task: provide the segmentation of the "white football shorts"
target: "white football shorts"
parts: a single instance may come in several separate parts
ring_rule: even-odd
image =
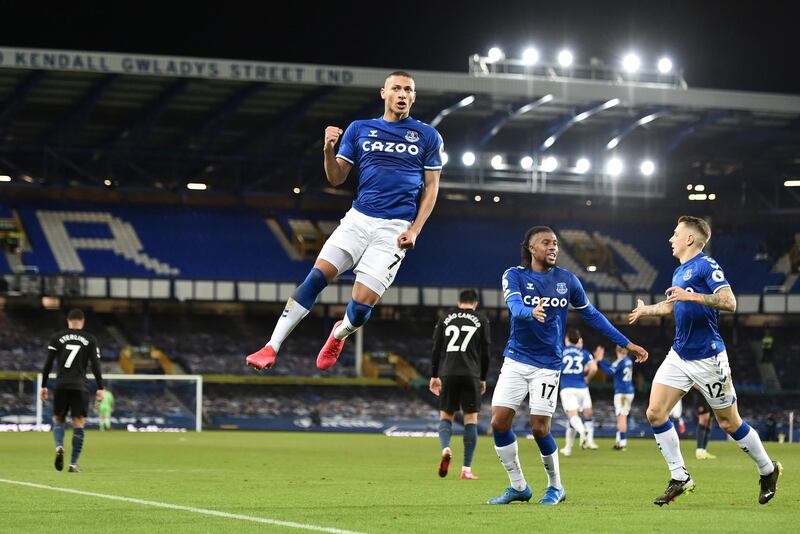
[[[727,353],[724,351],[714,356],[699,360],[682,360],[672,348],[658,369],[653,382],[666,385],[687,392],[695,383],[713,409],[724,409],[736,402],[736,394],[731,375]]]
[[[616,416],[629,416],[634,396],[633,392],[629,394],[614,394],[614,407]]]
[[[592,402],[589,390],[589,388],[565,388],[560,391],[560,397],[563,410],[567,412],[578,410],[584,410],[592,408]]]
[[[376,218],[364,215],[352,207],[341,220],[340,224],[327,240],[318,257],[328,261],[338,268],[340,274],[354,265],[353,270],[357,273],[363,273],[379,281],[385,290],[392,284],[406,251],[398,247],[397,238],[410,227],[411,223],[405,220]],[[341,256],[330,249],[331,245],[344,251],[352,258],[353,265],[343,264]]]
[[[535,415],[552,417],[556,409],[560,371],[540,368],[522,363],[505,357],[492,399],[492,406],[502,406],[518,411],[525,397],[529,395],[530,415]]]

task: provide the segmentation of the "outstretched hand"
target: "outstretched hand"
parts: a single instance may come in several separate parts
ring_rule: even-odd
[[[628,350],[634,357],[636,363],[642,363],[647,360],[649,355],[647,351],[642,347],[631,342],[626,346]]]
[[[637,299],[637,305],[628,316],[629,324],[631,325],[635,323],[642,315],[643,317],[645,305],[642,299]]]

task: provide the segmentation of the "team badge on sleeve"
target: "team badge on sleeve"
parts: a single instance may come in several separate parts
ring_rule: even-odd
[[[719,270],[716,270],[712,272],[712,279],[716,282],[718,283],[723,281],[724,280],[724,276],[723,271]]]

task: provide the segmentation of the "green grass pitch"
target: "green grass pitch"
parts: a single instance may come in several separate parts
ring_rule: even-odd
[[[546,480],[534,441],[519,438],[524,473],[535,493],[531,503],[492,507],[483,503],[508,487],[508,480],[497,458],[490,438],[481,437],[473,466],[480,481],[463,481],[458,478],[462,449],[461,436],[453,436],[454,462],[448,478],[437,477],[439,446],[434,438],[392,438],[379,435],[294,433],[216,432],[169,434],[140,434],[88,431],[81,462],[82,474],[54,471],[52,436],[39,433],[0,434],[0,478],[316,526],[362,532],[422,533],[427,532],[681,532],[798,532],[800,493],[800,445],[767,444],[770,455],[784,464],[776,498],[766,506],[757,505],[758,476],[752,461],[732,443],[712,442],[710,449],[719,459],[695,461],[693,440],[683,440],[683,453],[698,489],[661,509],[651,502],[663,490],[670,475],[653,439],[630,440],[627,452],[612,451],[610,440],[600,440],[600,451],[575,451],[572,457],[560,459],[567,501],[553,508],[533,503],[543,492]],[[300,529],[67,493],[0,483],[0,532],[304,532]],[[67,433],[67,460],[71,435]]]

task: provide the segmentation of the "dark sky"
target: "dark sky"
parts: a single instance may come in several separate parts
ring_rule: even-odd
[[[389,69],[467,71],[467,58],[476,51],[485,54],[491,45],[500,45],[509,56],[519,56],[526,45],[534,42],[543,54],[553,56],[562,45],[569,45],[579,62],[595,55],[609,64],[633,47],[649,63],[666,53],[681,67],[690,86],[800,94],[800,24],[791,2],[761,1],[669,1],[611,2],[607,1],[449,2],[436,1],[304,2],[297,0],[255,0],[245,3],[216,1],[211,7],[187,3],[179,15],[158,7],[174,3],[165,1],[159,4],[115,2],[98,3],[74,2],[45,3],[0,0],[0,12],[3,18],[0,45],[110,51],[379,67]]]

